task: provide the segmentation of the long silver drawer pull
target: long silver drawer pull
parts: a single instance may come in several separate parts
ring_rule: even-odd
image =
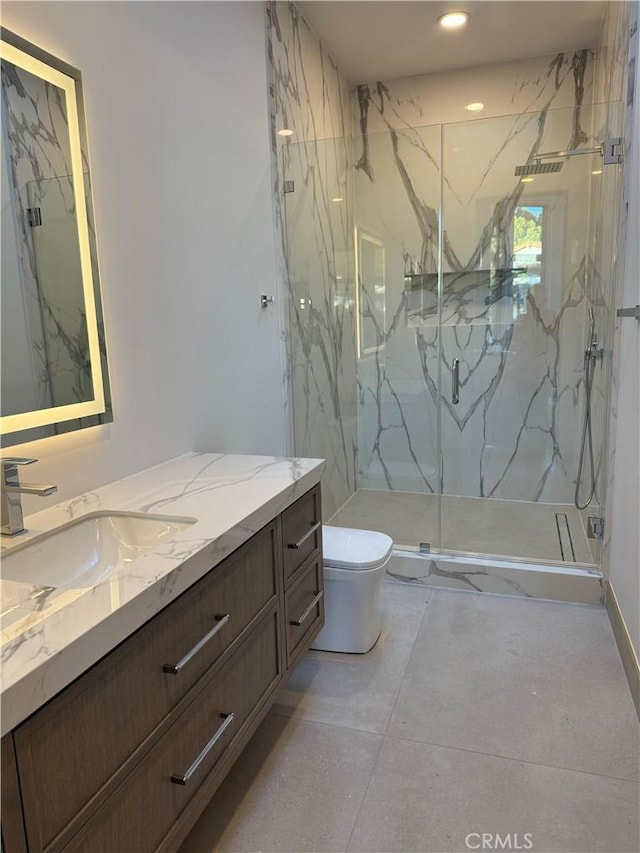
[[[174,775],[171,776],[171,781],[176,784],[181,785],[185,785],[196,771],[207,755],[224,733],[227,728],[234,722],[234,713],[228,714],[219,714],[224,719],[222,723],[193,762],[182,776]]]
[[[454,358],[452,364],[452,404],[459,404],[459,372],[460,362],[459,358]]]
[[[321,526],[323,522],[319,521],[314,523],[308,531],[295,543],[289,543],[287,547],[290,549],[299,549],[309,537],[313,535]]]
[[[204,645],[214,637],[230,619],[230,614],[216,615],[216,623],[212,629],[200,639],[186,655],[176,664],[164,664],[162,668],[165,673],[176,674],[202,649]]]
[[[291,620],[290,624],[294,626],[300,626],[305,621],[312,611],[323,597],[323,591],[321,590],[316,594],[311,602],[300,617],[296,620]]]

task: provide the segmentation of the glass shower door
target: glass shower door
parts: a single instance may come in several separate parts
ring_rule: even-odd
[[[336,138],[302,143],[278,143],[283,184],[276,213],[285,287],[287,327],[287,372],[294,455],[326,459],[323,481],[323,517],[327,521],[355,490],[356,394],[355,329],[352,238],[348,165],[350,153],[350,139]]]
[[[389,127],[356,140],[354,191],[357,327],[358,429],[358,500],[362,508],[360,525],[389,533],[397,547],[425,551],[439,548],[438,501],[438,454],[439,361],[438,283],[441,138],[439,126],[396,129]]]
[[[443,243],[441,359],[442,381],[442,546],[445,550],[514,556],[518,558],[587,563],[593,562],[582,516],[573,504],[584,409],[584,353],[595,263],[590,239],[595,213],[594,183],[602,173],[602,158],[596,154],[554,159],[562,165],[542,170],[530,169],[536,154],[594,146],[589,111],[577,117],[573,109],[444,125],[443,129]]]

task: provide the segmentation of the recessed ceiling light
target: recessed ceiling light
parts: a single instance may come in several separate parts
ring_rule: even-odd
[[[465,106],[466,111],[474,112],[478,112],[484,109],[484,104],[481,102],[473,102]]]
[[[468,13],[460,11],[451,11],[439,17],[438,21],[441,26],[447,29],[451,29],[458,28],[466,24],[470,16]]]
[[[332,202],[337,203],[343,202],[344,199],[341,197],[335,197],[331,199]]]
[[[293,135],[293,130],[285,128],[283,128],[277,132],[279,136],[288,137]]]
[[[534,178],[532,177],[525,177],[521,178],[521,180],[522,183],[526,183],[533,182]]]
[[[602,174],[602,170],[601,169],[599,170],[593,170],[591,174],[593,175],[597,175]]]

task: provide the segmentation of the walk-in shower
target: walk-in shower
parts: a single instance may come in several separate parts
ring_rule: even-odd
[[[283,145],[281,169],[293,192],[284,195],[289,313],[292,417],[295,453],[328,458],[324,501],[333,524],[382,530],[393,538],[397,550],[420,555],[487,555],[548,565],[566,563],[594,567],[599,561],[598,523],[604,487],[612,321],[611,267],[621,170],[605,164],[607,149],[599,130],[618,105],[583,106],[577,129],[575,109],[562,109],[420,127],[388,126],[345,138]],[[312,344],[324,340],[317,363],[308,356]],[[327,162],[341,164],[326,178]]]

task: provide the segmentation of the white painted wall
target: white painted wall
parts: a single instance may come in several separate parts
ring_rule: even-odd
[[[617,418],[615,438],[615,461],[611,509],[610,580],[637,655],[640,659],[640,322],[626,318],[617,321],[617,333],[620,337],[617,385]],[[631,143],[627,148],[626,157],[630,159],[627,233],[628,237],[625,274],[616,307],[628,307],[640,304],[640,194],[640,105],[637,100],[640,93],[640,62],[635,62],[635,104]]]
[[[286,445],[277,311],[260,309],[259,293],[274,293],[275,277],[263,5],[257,2],[2,2],[3,25],[80,69],[83,76],[114,415],[112,424],[11,448],[16,454],[37,456],[40,461],[29,478],[59,484],[59,494],[49,499],[24,499],[27,513],[193,449],[282,454]]]

